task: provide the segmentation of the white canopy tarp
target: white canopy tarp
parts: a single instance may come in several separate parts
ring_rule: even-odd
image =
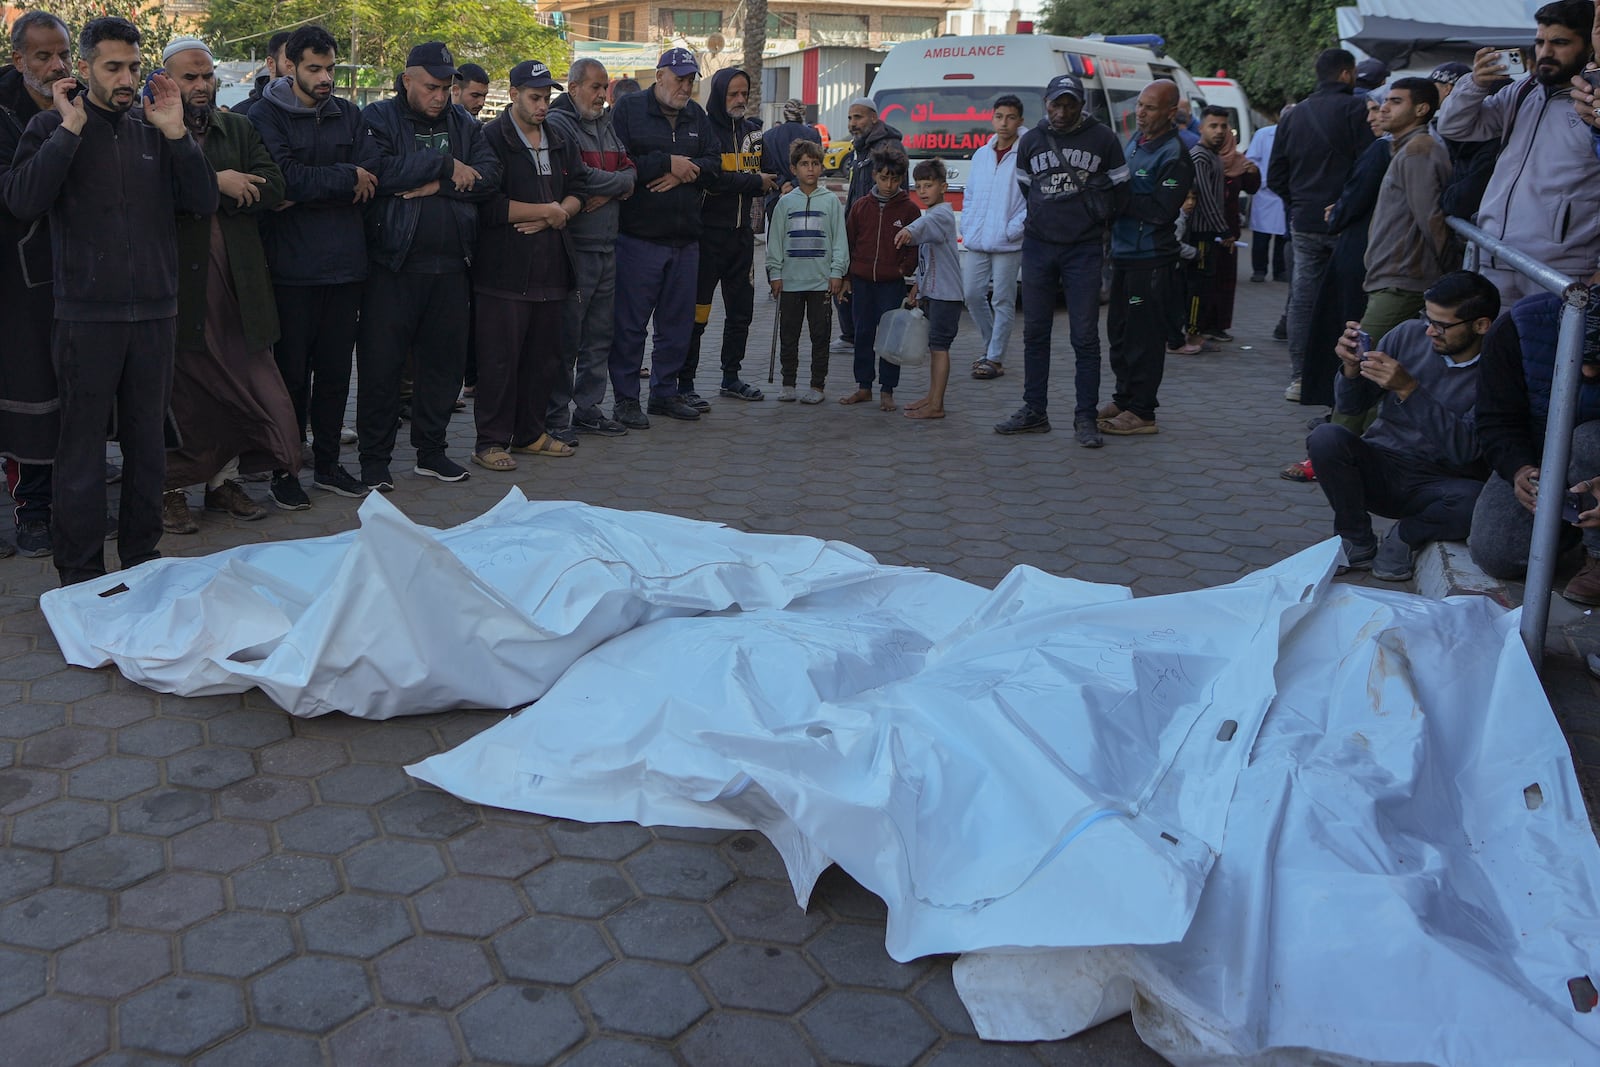
[[[62,649],[174,687],[267,685],[315,708],[339,697],[332,664],[394,691],[367,696],[376,712],[466,705],[488,689],[478,673],[503,673],[543,699],[412,772],[467,799],[575,819],[760,829],[778,845],[801,903],[831,861],[888,902],[887,948],[897,958],[961,951],[956,983],[983,1037],[1016,1040],[1064,1037],[1131,1008],[1143,1039],[1176,1064],[1592,1064],[1600,1061],[1600,1017],[1582,991],[1600,949],[1600,861],[1564,741],[1507,614],[1481,598],[1444,603],[1328,582],[1337,551],[1331,541],[1225,587],[1149,599],[1020,567],[992,591],[917,570],[879,566],[855,549],[809,539],[737,534],[712,525],[570,505],[527,504],[516,493],[481,519],[445,533],[412,526],[379,496],[362,504],[363,530],[347,536],[157,563],[45,596]],[[352,627],[372,631],[367,664],[313,644]],[[210,618],[227,636],[207,646]]]
[[[1359,0],[1356,5],[1336,9],[1339,38],[1359,51],[1388,62],[1393,69],[1408,68],[1427,70],[1447,59],[1468,60],[1476,49],[1487,46],[1514,47],[1531,45],[1535,30],[1534,12],[1544,1],[1514,0]]]

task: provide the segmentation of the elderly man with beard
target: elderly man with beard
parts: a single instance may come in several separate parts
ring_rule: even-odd
[[[187,487],[204,482],[204,509],[248,521],[263,518],[267,512],[246,493],[235,475],[280,470],[292,475],[299,468],[301,436],[292,404],[271,352],[279,335],[278,318],[256,217],[284,200],[284,179],[249,119],[215,109],[215,66],[208,47],[195,37],[178,37],[162,53],[166,73],[182,92],[186,125],[215,171],[220,196],[218,212],[212,216],[179,215],[178,328],[170,407],[182,444],[168,453],[163,512],[163,529],[170,534],[191,534],[198,530],[187,504]]]
[[[134,110],[142,62],[139,30],[126,20],[109,17],[91,20],[80,33],[78,74],[88,92],[74,99],[78,80],[62,78],[51,84],[54,109],[34,116],[23,135],[5,191],[7,207],[22,220],[50,214],[55,308],[52,348],[60,388],[61,430],[56,456],[53,526],[55,564],[64,585],[105,575],[105,435],[113,424],[125,459],[119,517],[119,555],[125,568],[159,557],[166,424],[178,311],[176,213],[211,215],[218,207],[217,177],[185,125],[183,103],[177,86],[162,73],[150,78],[148,107]]]
[[[1517,82],[1508,82],[1499,51],[1488,47],[1476,54],[1472,77],[1460,79],[1439,112],[1438,131],[1445,138],[1461,141],[1504,140],[1477,214],[1477,225],[1537,260],[1564,274],[1587,278],[1600,266],[1600,163],[1594,148],[1594,107],[1578,107],[1576,120],[1569,102],[1574,92],[1572,82],[1593,55],[1590,38],[1594,23],[1594,4],[1588,0],[1557,0],[1536,10],[1535,71]],[[1490,260],[1479,269],[1498,287],[1507,308],[1522,297],[1543,291],[1535,282]]]
[[[688,421],[698,420],[701,412],[678,392],[678,375],[687,356],[693,323],[704,191],[717,187],[721,162],[718,138],[704,110],[692,98],[699,65],[688,49],[672,48],[661,55],[652,88],[619,99],[613,110],[614,129],[636,165],[641,187],[623,203],[616,249],[618,275],[628,281],[616,294],[614,331],[609,363],[614,399],[613,418],[628,428],[648,429],[648,416],[639,403],[639,377],[646,329],[654,316],[654,336],[648,413]]]
[[[362,286],[369,270],[362,208],[376,192],[377,177],[357,162],[363,144],[358,106],[332,94],[337,42],[320,26],[296,29],[285,48],[286,76],[271,84],[249,118],[284,178],[285,200],[261,223],[281,333],[273,355],[294,406],[297,431],[310,426],[314,488],[356,499],[369,491],[339,463],[344,414],[348,400]],[[296,511],[310,505],[297,478],[287,468],[274,472],[270,494],[279,506]]]
[[[472,462],[493,472],[516,469],[512,452],[543,457],[570,457],[574,450],[544,430],[551,383],[561,363],[562,310],[574,287],[574,270],[566,226],[582,210],[585,170],[576,143],[546,124],[552,90],[561,88],[543,62],[525,60],[510,71],[511,105],[485,128],[485,136],[500,165],[500,191],[483,206],[478,249],[473,268],[481,388],[475,405],[476,439]]]
[[[8,307],[6,335],[0,347],[0,456],[5,456],[8,488],[15,503],[16,551],[32,558],[51,554],[52,465],[59,433],[59,401],[50,352],[50,334],[53,311],[49,220],[20,221],[0,203],[0,289]],[[11,28],[12,66],[0,73],[0,191],[8,181],[12,159],[31,117],[53,107],[51,84],[70,75],[70,35],[63,21],[48,12],[32,11],[20,16]],[[0,557],[12,554],[10,546],[0,541]]]
[[[447,482],[465,481],[470,473],[446,455],[446,431],[463,378],[469,320],[469,268],[476,242],[479,203],[492,197],[499,174],[498,162],[479,125],[466,110],[450,104],[449,92],[455,73],[453,58],[443,42],[427,42],[411,49],[395,96],[370,104],[363,112],[363,165],[377,176],[376,198],[368,208],[369,274],[364,293],[357,356],[358,379],[357,424],[363,482],[371,489],[389,493],[394,487],[390,466],[400,417],[400,380],[408,352],[416,360],[410,441],[416,450],[415,474]]]
[[[583,298],[566,302],[563,320],[562,361],[552,388],[546,423],[548,432],[562,440],[570,432],[608,436],[626,435],[626,427],[606,416],[601,406],[606,390],[616,291],[616,243],[621,202],[634,192],[636,169],[614,129],[605,101],[609,80],[605,66],[591,58],[579,58],[570,67],[567,92],[552,105],[545,123],[576,144],[588,173],[584,209],[565,228],[576,273],[574,285]]]

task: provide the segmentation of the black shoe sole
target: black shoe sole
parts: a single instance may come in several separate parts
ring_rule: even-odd
[[[456,483],[470,479],[471,473],[463,470],[459,475],[451,476],[419,465],[412,468],[415,475],[432,478],[447,483]]]
[[[672,418],[681,421],[698,421],[700,417],[699,410],[691,408],[691,413],[677,412],[660,408],[654,408],[649,411],[649,415]]]
[[[1046,422],[1023,427],[1013,428],[1003,428],[996,426],[994,430],[997,434],[1009,436],[1030,433],[1046,433],[1051,431],[1050,423]]]
[[[359,492],[314,479],[311,485],[315,488],[347,498],[358,499],[364,497],[370,491],[370,487],[362,486],[362,490]]]
[[[598,425],[588,425],[574,422],[574,429],[579,434],[586,434],[610,437],[617,437],[625,435],[627,431],[627,426],[620,426],[615,429],[603,428]]]
[[[51,556],[53,553],[53,549],[49,547],[45,547],[36,549],[28,549],[19,545],[15,547],[15,554],[25,558],[42,558]]]

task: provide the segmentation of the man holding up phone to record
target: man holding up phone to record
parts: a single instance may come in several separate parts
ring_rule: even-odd
[[[1475,221],[1481,228],[1558,271],[1586,280],[1600,270],[1600,159],[1595,152],[1595,104],[1577,106],[1584,124],[1575,123],[1570,108],[1580,98],[1573,82],[1592,60],[1593,0],[1555,0],[1536,10],[1532,74],[1511,81],[1503,48],[1483,48],[1476,54],[1472,76],[1461,78],[1442,107],[1437,128],[1443,137],[1461,141],[1495,140],[1502,145]],[[1499,289],[1505,306],[1541,290],[1536,283],[1490,259],[1482,271]]]

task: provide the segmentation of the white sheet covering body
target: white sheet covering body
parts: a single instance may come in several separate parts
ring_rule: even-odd
[[[926,572],[881,566],[849,546],[578,506],[528,504],[515,494],[480,519],[445,533],[413,527],[379,497],[364,503],[359,534],[157,563],[46,596],[46,614],[73,663],[115,662],[131,677],[170,692],[234,691],[258,684],[299,714],[350,706],[369,716],[544,698],[412,773],[469,799],[575,819],[760,829],[777,844],[802,904],[821,870],[835,861],[888,902],[888,950],[898,958],[958,950],[957,985],[983,1037],[1017,1040],[1065,1037],[1131,1008],[1143,1039],[1174,1064],[1593,1064],[1600,1061],[1600,1013],[1575,1011],[1567,980],[1600,972],[1600,861],[1564,741],[1517,639],[1515,617],[1478,598],[1446,603],[1328,583],[1337,546],[1331,541],[1226,587],[1151,599],[1019,567],[992,592]],[[351,627],[368,631],[354,647],[340,644]]]

